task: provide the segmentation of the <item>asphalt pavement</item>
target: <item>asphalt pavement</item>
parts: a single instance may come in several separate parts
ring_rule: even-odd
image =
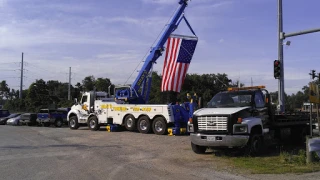
[[[151,134],[143,134],[132,132],[107,132],[104,130],[93,132],[84,127],[77,130],[70,130],[69,128],[10,126],[0,126],[0,179],[21,180],[55,179],[59,180],[66,179],[112,179],[119,180],[123,179],[127,180],[136,179],[142,180],[171,179],[184,179],[182,180],[204,179],[231,180],[236,179],[240,180],[249,179],[318,179],[319,173],[299,175],[251,175],[239,173],[232,168],[226,168],[220,167],[219,163],[215,163],[212,154],[198,155],[192,152],[190,145],[189,136],[162,136]]]

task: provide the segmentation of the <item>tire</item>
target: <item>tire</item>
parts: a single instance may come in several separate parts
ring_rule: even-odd
[[[167,132],[167,124],[164,119],[165,118],[159,117],[158,117],[154,119],[152,125],[152,129],[154,133],[154,134],[161,135],[165,135]]]
[[[62,127],[63,123],[62,119],[56,119],[54,124],[56,128],[57,127]]]
[[[261,154],[263,147],[263,143],[262,136],[258,134],[255,134],[251,135],[246,148],[245,150],[245,154],[251,156],[257,156]]]
[[[96,117],[95,116],[91,116],[88,120],[88,126],[90,130],[95,131],[96,131],[100,129],[100,124],[99,126],[98,121]]]
[[[294,141],[290,143],[298,144],[302,144],[306,142],[306,136],[309,134],[308,129],[309,128],[303,127],[292,127],[291,130],[290,134],[291,140],[292,140]]]
[[[50,126],[50,122],[45,122],[44,125],[44,127],[49,127]]]
[[[68,124],[70,129],[75,130],[79,128],[79,125],[78,120],[76,116],[71,116],[73,117],[70,117]]]
[[[196,145],[191,142],[191,146],[194,153],[199,154],[205,154],[207,147],[203,146]]]
[[[137,128],[140,133],[146,134],[150,132],[151,128],[151,126],[149,118],[146,116],[141,116],[138,120]]]
[[[136,130],[136,120],[134,116],[132,115],[127,115],[124,120],[124,123],[125,127],[128,131],[132,131]]]

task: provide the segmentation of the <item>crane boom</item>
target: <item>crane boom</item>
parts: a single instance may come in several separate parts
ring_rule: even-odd
[[[123,87],[116,92],[116,98],[128,101],[130,103],[143,104],[147,102],[151,85],[151,76],[150,71],[153,65],[156,61],[162,54],[164,50],[164,45],[170,35],[177,27],[182,19],[183,13],[187,5],[189,0],[180,0],[179,3],[180,4],[178,9],[175,13],[173,17],[160,38],[158,42],[152,49],[146,59],[143,66],[139,72],[137,77],[132,85],[128,87]]]

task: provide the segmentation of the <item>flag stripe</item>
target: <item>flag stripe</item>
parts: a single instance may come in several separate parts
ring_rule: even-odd
[[[167,43],[165,59],[164,60],[164,64],[162,72],[162,78],[161,91],[171,91],[180,92],[181,88],[183,84],[194,52],[196,47],[197,42],[197,38],[196,40],[192,40],[185,38],[169,37]]]
[[[167,62],[166,64],[165,71],[164,76],[163,74],[165,81],[168,77],[169,68],[171,64],[172,53],[173,54],[172,52],[174,48],[173,45],[175,43],[175,39],[172,39],[171,44],[169,41],[167,45],[168,52],[168,56],[165,58],[167,59],[166,62]],[[166,83],[161,84],[163,85],[163,89],[167,89],[166,87]]]
[[[172,44],[173,53],[171,55],[169,67],[169,71],[168,71],[166,80],[165,85],[165,89],[171,89],[170,83],[172,79],[172,77],[171,79],[173,72],[172,74],[172,70],[176,64],[175,63],[177,55],[177,50],[178,52],[179,47],[178,47],[180,43],[180,39],[176,38],[173,38],[174,40]]]

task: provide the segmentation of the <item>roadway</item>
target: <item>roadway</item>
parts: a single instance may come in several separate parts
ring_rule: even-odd
[[[67,128],[41,127],[15,126],[7,126],[0,126],[0,176],[2,180],[27,179],[33,180],[42,179],[50,180],[51,179],[105,179],[114,179],[118,180],[125,179],[137,179],[141,180],[146,179],[182,179],[186,180],[201,179],[213,179],[222,180],[235,179],[239,180],[250,179],[301,179],[303,178],[312,179],[319,176],[319,174],[295,175],[253,175],[240,173],[232,167],[221,167],[220,162],[215,162],[213,154],[200,155],[194,154],[190,147],[189,136],[160,136],[152,134],[143,134],[132,132],[107,132],[103,130],[95,132],[90,131],[86,128],[81,128],[78,130],[71,130]]]

